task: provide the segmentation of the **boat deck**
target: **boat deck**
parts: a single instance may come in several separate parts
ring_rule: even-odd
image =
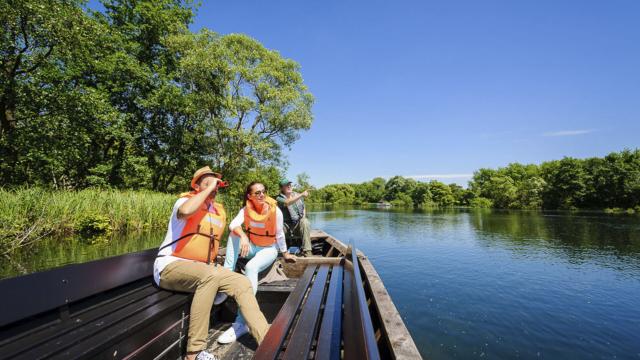
[[[257,342],[249,335],[243,336],[235,342],[231,344],[222,345],[217,343],[216,339],[231,325],[227,323],[225,324],[218,324],[211,329],[209,333],[207,350],[219,359],[252,359],[258,346]]]

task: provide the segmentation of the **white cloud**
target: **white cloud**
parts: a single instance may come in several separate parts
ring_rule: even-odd
[[[568,130],[562,131],[548,132],[543,134],[543,136],[548,137],[572,136],[581,135],[591,133],[597,131],[594,129],[587,129],[583,130]]]

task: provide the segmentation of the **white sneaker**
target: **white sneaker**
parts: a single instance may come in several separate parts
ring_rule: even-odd
[[[226,293],[222,292],[217,292],[217,293],[214,299],[214,303],[213,304],[217,306],[224,302],[228,297],[228,295]]]
[[[226,330],[223,334],[218,337],[217,342],[221,344],[228,344],[236,341],[240,337],[247,333],[248,333],[248,329],[246,325],[241,323],[236,323],[234,322],[229,329]]]
[[[200,351],[196,357],[196,360],[217,360],[217,359],[214,355],[209,353],[205,351]]]

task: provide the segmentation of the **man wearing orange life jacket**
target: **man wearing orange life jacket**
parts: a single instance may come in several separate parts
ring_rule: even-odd
[[[160,248],[154,267],[154,281],[161,287],[168,290],[194,293],[190,313],[190,319],[187,348],[187,359],[210,360],[216,358],[205,351],[209,325],[210,312],[217,291],[222,291],[234,297],[245,318],[249,331],[256,339],[259,344],[268,330],[268,323],[260,310],[250,281],[244,276],[216,264],[215,260],[218,251],[219,241],[225,228],[226,214],[222,205],[214,201],[222,177],[207,166],[196,171],[191,182],[192,192],[181,195],[174,205],[166,236]]]
[[[297,257],[288,253],[283,228],[283,215],[275,200],[267,196],[265,186],[258,182],[251,182],[245,192],[245,206],[231,222],[229,226],[231,232],[227,244],[225,262],[224,266],[230,270],[234,270],[239,255],[250,259],[245,268],[245,275],[251,282],[254,294],[257,290],[258,282],[258,273],[270,267],[276,259],[279,250],[285,260],[295,262]],[[232,326],[219,336],[217,342],[225,344],[233,342],[249,330],[245,324],[246,314],[241,310]]]

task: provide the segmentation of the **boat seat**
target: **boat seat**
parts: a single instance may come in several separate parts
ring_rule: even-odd
[[[274,320],[267,334],[255,353],[255,359],[307,359],[311,356],[316,359],[380,359],[376,338],[362,281],[362,277],[356,250],[350,246],[345,257],[339,262],[329,262],[325,264],[308,264],[295,289],[289,296]]]
[[[190,299],[190,295],[165,291],[154,286],[150,275],[156,250],[81,264],[71,265],[50,271],[2,281],[0,285],[2,313],[0,320],[0,359],[35,359],[50,358],[54,359],[139,358],[153,358],[162,353],[167,358],[179,358],[184,347]]]

